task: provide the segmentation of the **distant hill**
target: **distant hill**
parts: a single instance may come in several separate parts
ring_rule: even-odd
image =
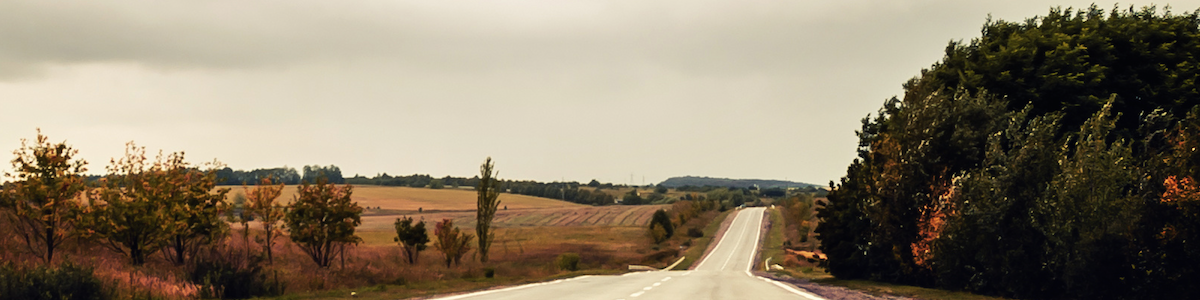
[[[796,187],[800,188],[820,185],[797,182],[778,180],[750,179],[739,179],[717,178],[688,176],[682,177],[672,177],[659,184],[671,188],[675,188],[683,186],[709,186],[732,187],[742,188],[756,185],[760,188],[764,188],[780,187],[784,188],[791,187]]]

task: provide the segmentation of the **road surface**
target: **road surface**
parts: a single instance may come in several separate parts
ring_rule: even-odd
[[[710,299],[799,299],[816,300],[822,298],[789,285],[754,276],[749,271],[757,249],[765,208],[747,208],[739,210],[729,228],[713,250],[694,270],[680,271],[647,271],[608,276],[584,276],[549,282],[524,285],[440,298],[444,300],[475,299],[525,300],[530,299],[594,299],[598,300],[669,299],[703,300]]]

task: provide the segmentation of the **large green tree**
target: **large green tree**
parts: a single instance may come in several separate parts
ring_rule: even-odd
[[[838,277],[871,279],[975,291],[1012,297],[1163,298],[1193,298],[1196,292],[1174,287],[1196,278],[1196,272],[1176,267],[1200,260],[1200,249],[1186,247],[1177,237],[1189,235],[1197,221],[1187,214],[1197,161],[1188,158],[1185,129],[1200,99],[1194,86],[1200,55],[1200,22],[1196,13],[1174,14],[1148,8],[1106,11],[1093,6],[1084,10],[1052,9],[1048,15],[1019,22],[987,20],[980,38],[948,45],[945,58],[904,85],[904,98],[887,100],[876,117],[862,120],[858,156],[818,210],[820,247],[830,256],[829,271]]]

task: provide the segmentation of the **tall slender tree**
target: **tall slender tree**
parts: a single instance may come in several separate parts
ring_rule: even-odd
[[[500,204],[499,198],[499,182],[495,177],[497,173],[494,169],[494,164],[489,156],[480,168],[481,172],[480,180],[476,190],[478,195],[477,206],[477,216],[476,233],[478,237],[478,250],[480,262],[488,262],[488,251],[494,238],[494,232],[491,231],[491,223]]]
[[[5,193],[10,198],[3,209],[12,210],[7,216],[11,217],[17,235],[30,251],[34,253],[46,263],[50,263],[57,248],[70,238],[74,237],[74,227],[81,208],[77,198],[86,188],[82,173],[86,171],[86,161],[72,158],[79,152],[64,143],[51,144],[39,129],[35,144],[30,145],[22,138],[22,147],[14,152],[16,156],[12,163],[17,181],[11,185]]]

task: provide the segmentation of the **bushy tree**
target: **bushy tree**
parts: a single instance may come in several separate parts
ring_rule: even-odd
[[[63,243],[75,236],[76,223],[81,209],[78,197],[87,189],[83,175],[86,170],[86,161],[74,158],[79,152],[64,143],[50,143],[39,129],[35,144],[31,145],[22,138],[22,146],[13,153],[17,156],[12,161],[16,181],[5,186],[5,190],[1,196],[9,198],[0,209],[9,211],[3,215],[13,218],[9,224],[15,225],[13,230],[30,252],[35,254],[48,264],[52,262],[55,252]]]
[[[199,248],[217,241],[228,235],[228,224],[220,218],[222,211],[226,209],[224,200],[230,188],[216,189],[217,176],[215,171],[220,164],[215,161],[209,164],[206,171],[184,162],[184,152],[180,152],[169,155],[159,175],[167,177],[167,185],[158,187],[158,192],[168,204],[169,219],[182,226],[175,229],[167,246],[168,260],[180,266],[197,253]]]
[[[416,264],[419,258],[419,253],[427,248],[427,244],[430,240],[425,227],[425,223],[423,220],[413,224],[414,220],[409,216],[404,218],[397,218],[394,224],[397,236],[393,240],[399,243],[406,259],[411,264]]]
[[[470,244],[474,237],[469,233],[462,232],[458,227],[454,226],[452,220],[448,219],[445,219],[435,224],[435,248],[443,254],[444,260],[448,269],[453,262],[456,265],[460,263],[462,257],[471,249]]]
[[[651,221],[647,229],[650,233],[649,234],[656,244],[665,241],[674,235],[674,227],[670,219],[670,217],[662,208],[653,213]]]
[[[214,171],[201,171],[183,161],[183,153],[174,153],[164,156],[161,152],[154,162],[147,161],[144,147],[138,147],[131,142],[127,146],[125,156],[118,160],[114,159],[108,169],[108,175],[100,180],[100,188],[88,194],[89,204],[81,228],[87,228],[87,234],[101,238],[109,248],[127,255],[134,265],[144,264],[146,257],[161,249],[170,251],[166,257],[174,263],[181,264],[199,247],[218,239],[227,232],[227,225],[220,218],[224,198],[229,189],[214,189],[216,178]]]
[[[356,228],[361,222],[362,208],[351,199],[352,187],[348,185],[340,187],[322,178],[317,178],[316,184],[303,183],[298,188],[296,196],[284,218],[290,237],[319,267],[327,268],[336,256],[343,253],[346,245],[359,243],[361,239],[355,235]]]

